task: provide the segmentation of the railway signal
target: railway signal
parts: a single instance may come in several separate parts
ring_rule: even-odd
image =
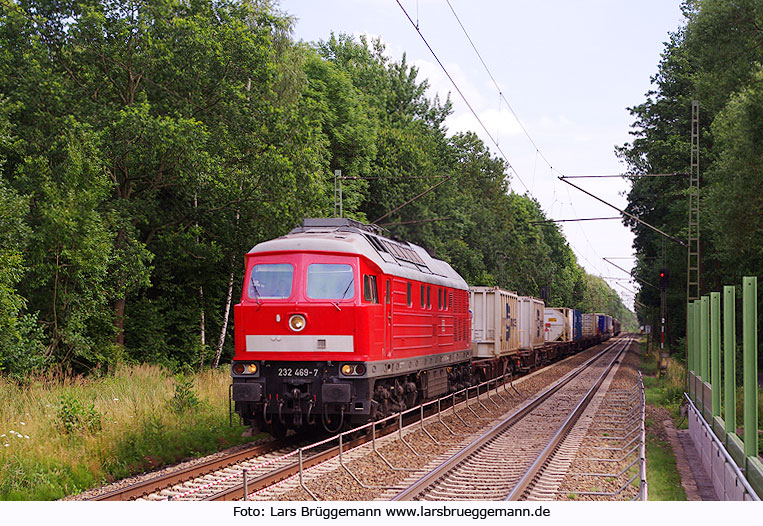
[[[667,289],[669,284],[669,272],[667,268],[661,268],[659,271],[659,289],[663,290]]]

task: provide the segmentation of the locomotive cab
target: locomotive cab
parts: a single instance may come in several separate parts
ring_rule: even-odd
[[[297,428],[320,419],[325,427],[337,427],[333,414],[362,415],[367,419],[372,409],[368,400],[369,383],[364,381],[369,346],[376,343],[373,331],[357,332],[355,328],[384,317],[378,300],[377,271],[362,263],[357,256],[283,252],[249,256],[242,300],[234,312],[237,335],[236,355],[232,366],[233,398],[246,422],[273,428]],[[361,316],[357,309],[365,310]]]

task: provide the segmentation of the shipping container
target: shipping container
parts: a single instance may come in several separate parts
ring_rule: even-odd
[[[589,338],[594,337],[598,335],[598,328],[596,314],[590,313],[584,313],[582,316],[582,333],[584,338]]]
[[[598,334],[602,336],[602,337],[606,337],[606,315],[602,313],[596,313],[596,323]]]
[[[582,329],[582,312],[577,309],[569,309],[568,316],[572,333],[572,340],[575,341],[581,340],[583,338]]]
[[[519,310],[519,315],[518,319],[519,327],[519,349],[537,349],[543,347],[544,343],[544,334],[543,330],[544,310],[545,306],[543,300],[533,297],[521,296],[518,298]]]
[[[565,308],[552,308],[546,307],[544,310],[544,341],[549,342],[567,342],[572,341],[572,326],[570,313],[573,309]]]
[[[470,304],[473,315],[472,322],[472,339],[473,357],[478,358],[491,358],[509,355],[517,352],[519,345],[518,312],[518,297],[516,293],[507,291],[497,287],[470,287]]]

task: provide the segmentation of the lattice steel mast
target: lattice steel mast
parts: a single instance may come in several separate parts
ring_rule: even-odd
[[[687,302],[700,299],[700,245],[699,222],[699,102],[695,99],[692,103],[691,144],[691,158],[689,196],[689,220],[687,262]]]

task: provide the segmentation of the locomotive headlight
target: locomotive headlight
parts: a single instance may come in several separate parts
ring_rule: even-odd
[[[306,321],[305,317],[299,314],[295,314],[290,317],[288,322],[290,329],[295,332],[299,332],[303,330],[306,325]]]
[[[258,371],[258,363],[240,363],[235,363],[232,367],[232,373],[236,375],[248,375],[250,374],[255,375]]]
[[[364,364],[343,364],[340,369],[341,374],[345,376],[360,376],[366,373],[366,368]]]

